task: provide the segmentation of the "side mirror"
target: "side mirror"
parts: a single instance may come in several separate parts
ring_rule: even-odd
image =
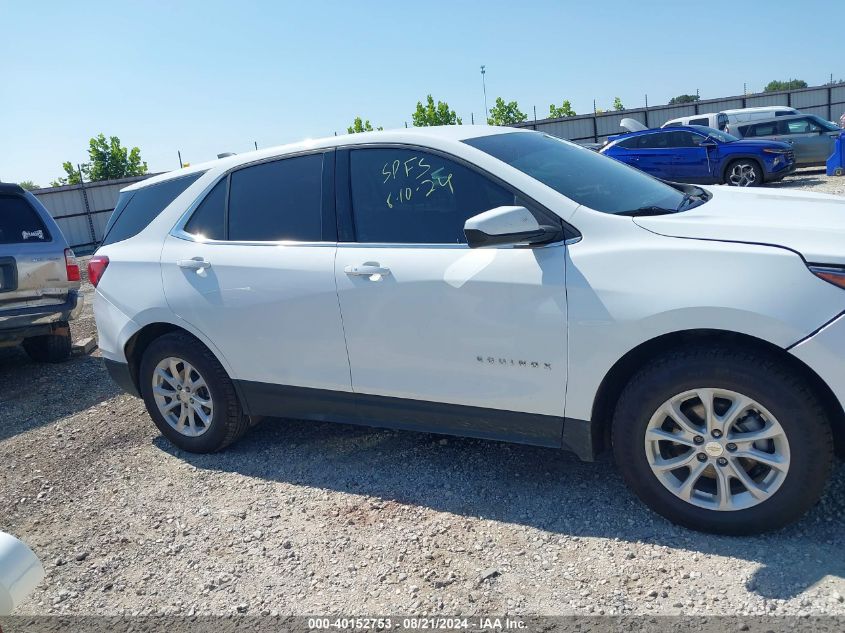
[[[713,140],[709,138],[701,142],[699,146],[701,147],[708,148],[712,148],[717,147],[718,144]]]
[[[32,551],[20,541],[10,535],[0,532],[0,616],[10,615],[12,611],[41,581],[45,575],[45,571],[41,563]]]
[[[519,244],[531,245],[547,243],[560,238],[562,231],[560,227],[540,225],[534,216],[529,210],[521,206],[502,206],[484,212],[468,219],[465,223],[464,231],[470,248],[475,248],[498,245]]]

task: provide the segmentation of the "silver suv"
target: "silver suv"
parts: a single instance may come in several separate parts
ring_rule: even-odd
[[[0,347],[22,344],[28,355],[36,361],[57,362],[67,359],[71,352],[71,338],[68,322],[79,315],[83,301],[79,292],[80,282],[80,270],[73,252],[69,247],[58,226],[37,198],[17,185],[0,183]]]
[[[833,153],[835,140],[842,131],[838,126],[815,115],[807,114],[800,114],[755,121],[734,126],[732,133],[743,138],[754,139],[768,139],[786,142],[793,146],[796,164],[801,167],[824,165],[829,156]]]

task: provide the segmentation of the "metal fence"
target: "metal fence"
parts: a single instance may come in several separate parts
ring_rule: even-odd
[[[110,215],[116,205],[120,190],[132,183],[148,178],[153,174],[113,180],[39,189],[32,192],[47,209],[58,225],[71,247],[82,253],[93,251],[103,238],[104,230]]]
[[[621,133],[620,123],[623,118],[636,119],[649,128],[655,128],[674,118],[717,112],[727,109],[779,105],[793,107],[805,113],[815,114],[836,122],[845,110],[845,83],[793,90],[764,93],[705,100],[687,104],[654,106],[645,108],[550,119],[540,119],[515,125],[514,127],[525,127],[545,132],[553,136],[573,141],[594,142],[604,141],[609,135]]]

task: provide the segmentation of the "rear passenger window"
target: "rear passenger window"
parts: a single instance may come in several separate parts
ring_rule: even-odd
[[[322,241],[322,186],[323,154],[313,154],[264,163],[237,170],[231,174],[229,202],[229,228],[228,239],[235,241]]]
[[[224,240],[224,217],[227,191],[227,178],[222,178],[202,201],[196,209],[184,228],[184,231],[201,239]]]
[[[357,241],[365,243],[407,243],[448,244],[465,243],[464,224],[468,218],[496,207],[515,204],[515,195],[475,171],[439,156],[408,149],[364,149],[351,151],[350,170],[353,213]]]
[[[40,217],[25,198],[16,195],[0,196],[0,244],[43,242],[48,242],[51,238]]]
[[[123,194],[109,221],[109,226],[103,241],[103,245],[114,243],[133,237],[147,227],[160,213],[166,207],[200,177],[203,172],[201,172],[144,187],[134,191],[124,204]]]
[[[666,149],[669,145],[669,135],[664,132],[644,135],[639,137],[638,147],[642,149]]]
[[[696,125],[709,126],[709,119],[705,117],[706,118],[691,119],[688,124],[689,125]]]

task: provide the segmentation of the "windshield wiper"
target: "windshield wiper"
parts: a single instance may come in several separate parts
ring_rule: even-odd
[[[678,209],[670,209],[653,205],[651,206],[645,206],[637,209],[619,212],[617,215],[634,217],[664,215],[667,214],[673,214],[678,212]]]
[[[695,196],[689,193],[685,193],[682,200],[677,208],[677,211],[681,211],[686,206],[698,198],[698,196]]]

